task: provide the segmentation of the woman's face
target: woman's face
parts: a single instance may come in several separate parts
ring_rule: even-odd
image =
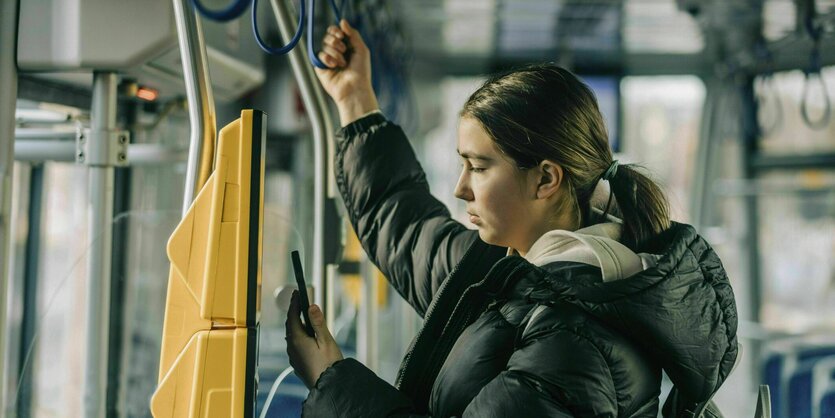
[[[458,151],[462,164],[462,171],[455,190],[456,197],[465,201],[470,220],[478,229],[480,238],[490,244],[510,247],[525,251],[536,238],[541,215],[535,203],[537,190],[536,184],[528,170],[519,170],[509,158],[500,152],[494,142],[476,119],[464,116],[460,121],[458,131]]]

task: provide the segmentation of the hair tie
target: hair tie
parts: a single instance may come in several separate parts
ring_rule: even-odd
[[[602,176],[602,180],[610,181],[612,179],[616,176],[618,167],[618,160],[614,160],[607,169]],[[610,183],[610,191],[606,206],[603,212],[602,217],[603,222],[606,222],[608,213],[611,206],[612,201],[614,193],[614,189]]]
[[[604,173],[601,178],[604,180],[609,181],[614,178],[617,173],[618,165],[618,160],[613,160],[613,161]]]

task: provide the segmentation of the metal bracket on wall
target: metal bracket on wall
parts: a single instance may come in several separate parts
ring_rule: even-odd
[[[128,166],[127,150],[130,137],[129,131],[123,130],[94,130],[89,128],[79,129],[76,139],[76,163],[83,164],[90,166],[117,167]]]

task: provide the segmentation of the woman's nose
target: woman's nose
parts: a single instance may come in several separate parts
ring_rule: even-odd
[[[455,188],[454,195],[457,198],[467,201],[473,201],[473,194],[467,183],[466,179],[466,175],[462,173],[457,184]]]

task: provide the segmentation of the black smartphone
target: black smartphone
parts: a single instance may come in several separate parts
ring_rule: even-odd
[[[315,337],[315,332],[310,321],[308,311],[310,305],[307,292],[307,287],[304,279],[304,275],[300,258],[299,252],[294,250],[291,254],[295,277],[298,288],[300,308],[301,314],[303,318],[303,323],[306,333],[311,337]]]

